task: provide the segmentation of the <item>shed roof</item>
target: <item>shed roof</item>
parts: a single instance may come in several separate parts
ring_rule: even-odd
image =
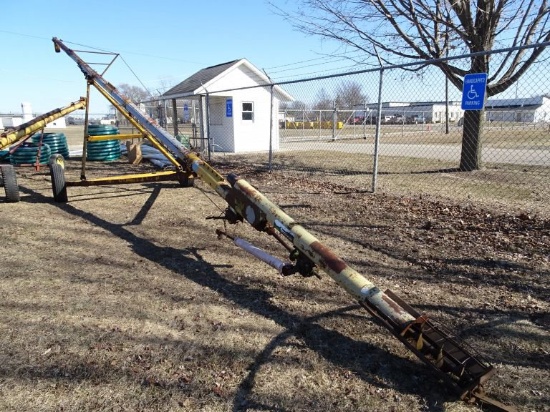
[[[166,97],[178,95],[182,96],[187,95],[192,95],[199,88],[212,80],[235,64],[241,60],[239,59],[212,66],[202,69],[167,91],[162,95]]]
[[[165,92],[161,97],[164,99],[170,99],[188,97],[199,94],[205,94],[210,86],[225,74],[243,65],[243,67],[258,85],[271,85],[270,79],[266,75],[245,59],[239,59],[208,67],[200,70],[177,85]],[[279,86],[274,86],[274,90],[280,100],[293,100],[293,98]]]

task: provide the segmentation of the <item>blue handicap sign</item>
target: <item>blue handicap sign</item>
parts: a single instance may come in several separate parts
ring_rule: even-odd
[[[230,98],[226,99],[226,117],[232,117],[232,100],[233,99]]]
[[[189,119],[189,109],[187,104],[184,104],[183,108],[184,120],[184,121],[188,121]]]
[[[461,108],[464,110],[481,110],[484,108],[486,87],[487,83],[487,73],[473,73],[465,75],[463,85],[462,103]]]

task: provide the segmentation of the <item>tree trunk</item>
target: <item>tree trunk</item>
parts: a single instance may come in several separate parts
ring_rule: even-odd
[[[484,118],[484,110],[465,110],[464,116],[462,146],[460,162],[460,171],[471,171],[480,169],[481,165],[481,152],[482,146],[481,141]]]

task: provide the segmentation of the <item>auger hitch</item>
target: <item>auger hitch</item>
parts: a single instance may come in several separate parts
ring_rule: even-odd
[[[518,411],[515,407],[506,405],[487,396],[484,391],[483,384],[495,373],[495,369],[478,355],[474,354],[466,349],[447,331],[430,320],[426,315],[420,314],[391,291],[386,289],[385,294],[415,319],[404,326],[397,324],[367,301],[362,301],[361,305],[407,347],[412,352],[450,385],[461,399],[467,402],[485,405],[494,410],[513,412]]]

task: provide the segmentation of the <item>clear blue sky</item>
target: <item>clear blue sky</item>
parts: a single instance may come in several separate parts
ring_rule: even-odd
[[[29,102],[36,115],[65,105],[85,95],[86,85],[84,78],[74,61],[64,53],[55,54],[51,37],[58,37],[73,49],[100,49],[120,53],[122,59],[117,59],[105,75],[105,79],[116,86],[125,83],[161,92],[187,78],[202,68],[240,58],[246,58],[257,67],[264,70],[276,81],[305,78],[359,69],[338,56],[343,52],[340,45],[298,32],[284,19],[275,13],[266,0],[205,0],[199,1],[167,0],[156,2],[145,2],[137,0],[93,0],[86,2],[55,0],[28,0],[20,2],[12,0],[1,3],[0,9],[2,20],[0,28],[0,113],[21,114],[21,102]],[[400,72],[386,74],[384,100],[418,99],[431,100],[444,98],[443,80],[399,79]],[[92,114],[108,114],[109,104],[101,95],[92,91],[90,110]],[[518,95],[525,97],[535,94],[529,87],[531,83],[521,78]],[[373,102],[377,94],[377,79],[375,75],[369,89],[364,90]],[[294,0],[271,0],[281,8],[287,10],[294,6]],[[451,87],[451,100],[460,100],[460,92]],[[80,54],[87,61],[99,61],[99,56]],[[308,85],[313,96],[316,91],[313,85]],[[415,93],[406,95],[402,92],[406,89]],[[514,89],[506,97],[513,97]]]
[[[28,0],[23,2],[9,1],[1,5],[2,24],[0,28],[1,60],[0,69],[0,113],[21,113],[21,102],[30,102],[34,113],[42,113],[65,105],[85,94],[86,84],[83,76],[73,60],[63,53],[57,54],[53,48],[52,37],[58,37],[74,49],[88,49],[92,47],[120,53],[124,61],[118,59],[105,75],[106,79],[116,86],[122,83],[141,86],[139,79],[148,89],[155,90],[173,86],[202,68],[240,58],[246,58],[257,67],[286,78],[291,75],[288,69],[301,67],[299,63],[313,59],[301,73],[312,73],[326,66],[327,60],[319,57],[330,53],[338,47],[305,35],[293,29],[289,23],[275,13],[265,0],[208,0],[196,1],[166,0],[159,2],[144,2],[133,0],[95,0],[84,2],[53,0]],[[90,112],[107,113],[108,102],[96,93],[91,99]],[[292,1],[275,0],[283,8],[292,7]],[[88,62],[99,58],[82,55]],[[137,79],[128,66],[136,73]]]

